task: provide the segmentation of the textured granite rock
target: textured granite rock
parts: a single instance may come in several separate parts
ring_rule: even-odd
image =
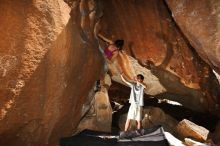
[[[89,14],[82,13],[88,8],[79,7],[79,2],[82,6],[84,1],[74,1],[71,6],[72,10],[70,15],[70,7],[62,0],[56,0],[52,1],[44,0],[27,1],[23,0],[19,1],[12,1],[2,0],[0,3],[0,49],[0,59],[1,63],[0,72],[0,145],[11,145],[15,146],[26,145],[40,146],[41,145],[57,145],[60,137],[71,135],[79,122],[81,116],[85,113],[86,109],[82,109],[83,105],[90,101],[93,94],[91,90],[95,82],[99,77],[102,71],[103,59],[98,49],[98,45],[94,39],[93,34],[94,26],[89,24],[95,24],[97,20],[89,18]]]
[[[209,1],[205,0],[200,0],[202,1],[196,0],[193,1],[189,0],[166,0],[167,3],[172,13],[172,15],[178,25],[184,34],[190,42],[191,45],[195,48],[198,53],[202,58],[204,60],[214,69],[220,74],[220,47],[219,43],[220,37],[220,21],[219,17],[220,13],[220,1],[218,0],[213,0]]]

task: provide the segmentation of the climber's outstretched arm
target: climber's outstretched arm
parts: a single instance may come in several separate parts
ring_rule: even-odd
[[[99,32],[98,36],[100,39],[110,44],[114,44],[115,43],[111,40],[105,37],[101,34]]]
[[[122,74],[121,73],[121,78],[123,82],[127,84],[128,86],[132,86],[132,83],[129,82],[125,80]]]

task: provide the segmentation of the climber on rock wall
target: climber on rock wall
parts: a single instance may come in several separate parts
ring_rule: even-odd
[[[105,73],[109,72],[108,71],[107,63],[110,63],[111,64],[114,60],[119,54],[119,53],[122,49],[124,44],[124,40],[117,40],[114,42],[111,40],[107,38],[100,34],[98,34],[98,38],[99,38],[105,42],[107,43],[107,47],[104,49],[100,48],[100,50],[104,56],[106,61],[105,66]],[[98,83],[95,88],[97,89],[93,90],[96,92],[100,90],[99,86],[101,86],[100,82],[102,81],[99,80],[97,80],[96,83]],[[101,80],[105,77],[100,77]]]
[[[110,62],[113,61],[118,55],[120,51],[122,51],[124,43],[124,40],[118,39],[120,40],[113,41],[107,38],[100,34],[98,36],[99,38],[107,43],[107,47],[103,50],[103,52],[108,63],[112,63]]]

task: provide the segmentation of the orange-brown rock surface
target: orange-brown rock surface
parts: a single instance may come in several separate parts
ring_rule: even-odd
[[[219,43],[220,39],[220,23],[219,19],[220,9],[220,1],[218,0],[210,0],[212,1],[202,0],[198,1],[198,0],[193,1],[189,0],[166,0],[167,3],[170,9],[171,9],[172,15],[176,22],[191,44],[196,50],[201,57],[214,69],[220,74],[220,47]]]
[[[79,4],[84,5],[83,1],[75,1],[72,5],[72,11],[70,17],[70,7],[62,0],[47,1],[49,0],[15,1],[1,0],[0,5],[0,59],[1,63],[0,72],[0,79],[1,83],[0,90],[0,146],[13,145],[13,146],[30,145],[34,146],[47,145],[57,145],[60,137],[72,134],[84,112],[81,107],[86,107],[86,101],[90,102],[92,95],[92,87],[102,71],[103,59],[94,40],[93,34],[93,30],[96,20],[89,17],[89,13],[83,14],[84,9],[86,11],[87,7],[80,7]]]

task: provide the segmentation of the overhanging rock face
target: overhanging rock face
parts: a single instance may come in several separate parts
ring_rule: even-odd
[[[209,1],[205,0],[198,1],[184,0],[166,0],[167,3],[170,9],[171,9],[172,15],[178,25],[187,38],[198,53],[202,58],[204,60],[214,69],[220,74],[220,43],[219,45],[220,39],[220,21],[219,17],[220,11],[220,1],[218,0],[213,0]]]
[[[215,111],[219,100],[219,85],[209,66],[203,61],[193,49],[173,20],[166,3],[162,0],[150,0],[146,1],[136,0],[135,1],[131,0],[124,1],[118,0],[103,0],[104,14],[102,20],[102,27],[103,25],[102,33],[114,40],[115,39],[121,38],[125,40],[125,53],[121,53],[114,63],[109,65],[115,81],[120,82],[119,72],[123,71],[128,78],[131,79],[138,73],[143,73],[145,76],[145,82],[148,83],[148,89],[146,89],[146,93],[153,95],[159,95],[163,98],[167,98],[181,103],[187,107],[199,111]],[[147,68],[149,67],[148,61],[152,62],[151,69]],[[156,88],[154,87],[158,87],[158,90],[151,90]],[[193,34],[198,34],[195,30]]]

